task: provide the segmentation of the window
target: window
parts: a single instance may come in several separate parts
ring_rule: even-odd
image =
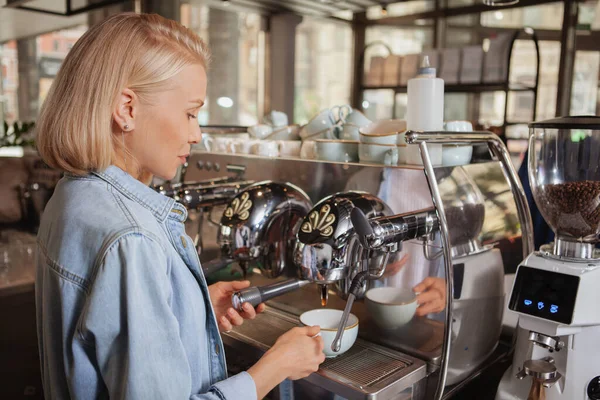
[[[351,25],[317,18],[304,17],[296,29],[295,89],[294,112],[295,123],[303,124],[319,113],[322,109],[349,103],[353,69],[352,60],[353,41]]]
[[[39,80],[39,90],[38,94],[39,106],[43,103],[62,62],[74,44],[87,30],[87,25],[81,25],[74,28],[56,31],[41,35],[37,37],[37,60]]]
[[[519,8],[508,9],[485,12],[481,14],[481,25],[487,27],[521,28],[527,26],[537,29],[551,29],[560,30],[562,26],[563,6],[562,2]]]
[[[381,6],[375,6],[367,8],[367,19],[378,19],[386,17],[400,16],[413,14],[433,10],[436,2],[428,0],[419,0],[417,1],[412,1],[390,4],[385,7],[385,9]]]
[[[0,45],[0,62],[1,68],[0,95],[0,125],[5,121],[10,124],[18,120],[17,92],[18,86],[18,65],[16,41],[13,40]]]
[[[265,58],[264,49],[261,44],[261,16],[257,14],[224,10],[194,3],[181,5],[181,23],[194,31],[210,46],[212,54],[212,64],[208,71],[208,88],[206,105],[202,109],[198,117],[200,125],[240,125],[249,126],[257,123],[260,112],[259,107],[259,78],[264,69],[260,60]]]
[[[597,108],[599,81],[600,52],[594,51],[576,51],[575,67],[572,84],[571,103],[571,115],[595,115]]]

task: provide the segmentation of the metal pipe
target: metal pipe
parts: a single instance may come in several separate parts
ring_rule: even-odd
[[[435,173],[430,157],[426,141],[421,141],[419,147],[424,167],[425,174],[430,190],[434,206],[437,212],[437,221],[443,246],[445,272],[446,280],[446,318],[444,330],[444,340],[442,350],[442,356],[440,368],[440,375],[434,398],[437,400],[442,400],[445,387],[450,354],[452,333],[454,284],[450,236],[444,208]]]
[[[261,303],[263,303],[270,299],[296,290],[307,285],[310,282],[306,280],[290,279],[284,281],[262,286],[255,286],[240,290],[232,294],[232,305],[236,310],[241,311],[244,303],[249,303],[254,307],[258,306]]]
[[[438,226],[438,221],[434,208],[430,208],[402,214],[374,218],[369,220],[364,215],[360,209],[356,208],[352,212],[352,222],[363,246],[371,249],[380,248],[387,245],[425,236],[437,230]]]
[[[486,131],[480,131],[465,133],[431,132],[419,132],[409,131],[406,135],[406,140],[408,144],[419,144],[425,142],[433,144],[469,144],[486,143],[494,156],[499,160],[505,176],[515,199],[518,214],[521,225],[522,236],[523,256],[525,258],[534,251],[533,230],[533,226],[528,203],[523,188],[512,163],[507,148],[497,135]]]
[[[252,181],[245,181],[241,182],[233,182],[231,183],[207,186],[194,189],[186,189],[179,192],[178,197],[180,197],[182,204],[189,209],[198,209],[206,207],[212,207],[225,204],[233,197],[239,193],[242,189],[254,182]]]

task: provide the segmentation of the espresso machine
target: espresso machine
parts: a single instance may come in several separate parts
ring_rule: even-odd
[[[598,286],[600,282],[600,255],[596,249],[600,236],[600,117],[564,117],[530,124],[529,155],[529,177],[535,202],[546,221],[555,233],[555,240],[529,255],[518,268],[508,307],[510,311],[518,314],[518,329],[512,366],[504,374],[496,396],[496,400],[537,399],[558,400],[587,400],[600,399],[600,319]]]
[[[360,321],[357,341],[347,352],[324,362],[317,372],[294,384],[296,398],[330,399],[335,395],[350,399],[441,399],[454,390],[446,388],[453,377],[452,342],[469,333],[468,323],[455,324],[455,311],[469,292],[464,276],[460,298],[454,297],[456,282],[452,271],[462,256],[483,257],[479,263],[498,265],[497,252],[481,244],[477,237],[479,226],[470,229],[467,240],[455,249],[445,211],[450,203],[452,187],[444,194],[444,179],[437,177],[428,154],[427,143],[470,144],[476,143],[487,144],[498,159],[491,162],[464,167],[493,177],[495,187],[515,195],[516,201],[510,215],[517,213],[526,234],[530,225],[525,218],[522,198],[518,196],[519,183],[508,159],[508,152],[496,136],[488,133],[458,134],[408,132],[406,136],[407,144],[419,146],[424,162],[423,167],[380,165],[262,157],[233,154],[195,153],[195,160],[220,165],[245,165],[247,179],[261,182],[245,188],[228,203],[220,221],[218,247],[222,257],[258,267],[257,273],[247,275],[252,285],[261,288],[275,284],[284,285],[277,296],[267,302],[265,312],[222,335],[230,374],[245,370],[272,346],[280,335],[299,324],[298,315],[322,306],[343,310],[352,296],[358,300],[350,307]],[[407,240],[427,243],[423,248],[432,259],[443,256],[448,309],[440,319],[417,317],[397,331],[385,332],[378,328],[361,298],[367,290],[381,284],[388,266],[397,260],[399,251]],[[391,170],[403,172],[391,186],[400,189],[389,195],[407,197],[403,187],[426,187],[428,199],[433,200],[433,207],[417,210],[411,205],[403,206],[378,197],[386,173]],[[277,210],[275,203],[262,202],[259,195],[268,185],[302,194],[293,201],[304,204],[286,224],[270,223],[285,212],[258,212],[262,209]],[[352,216],[359,209],[369,225],[381,218],[396,221],[393,239],[365,241]],[[468,186],[459,180],[460,168],[448,172],[455,189]],[[188,171],[191,179],[215,177],[216,171]],[[285,267],[273,262],[287,252]],[[355,290],[350,289],[357,276],[363,276]],[[484,290],[480,280],[474,279],[473,287]],[[457,376],[473,364],[457,367]],[[488,218],[505,221],[503,213]],[[273,251],[272,243],[279,241],[279,251]],[[464,363],[477,363],[479,358],[474,357]],[[285,236],[275,226],[285,226]],[[290,210],[282,201],[280,210]],[[288,267],[293,265],[296,270],[293,274]],[[470,268],[465,267],[465,278]],[[488,351],[478,350],[479,355]]]

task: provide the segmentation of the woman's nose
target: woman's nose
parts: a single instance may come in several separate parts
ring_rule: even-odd
[[[199,143],[202,137],[202,133],[200,127],[197,128],[199,129],[195,129],[192,133],[190,137],[190,143],[196,144]]]

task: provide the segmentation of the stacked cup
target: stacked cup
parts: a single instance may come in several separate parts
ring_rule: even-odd
[[[406,131],[406,120],[392,120],[376,121],[360,129],[359,159],[361,163],[379,164],[388,165],[395,165],[405,163],[407,147],[401,135]]]
[[[354,110],[348,105],[340,105],[324,110],[316,116],[300,130],[300,136],[303,141],[301,153],[301,158],[340,162],[354,162],[358,161],[359,130],[361,126],[367,125],[370,121],[359,110]]]
[[[257,155],[267,157],[296,157],[300,156],[301,143],[299,137],[300,126],[296,125],[288,125],[288,118],[285,113],[277,111],[272,111],[264,117],[264,123],[250,127],[248,131],[253,138],[248,146],[241,147],[240,153]]]

